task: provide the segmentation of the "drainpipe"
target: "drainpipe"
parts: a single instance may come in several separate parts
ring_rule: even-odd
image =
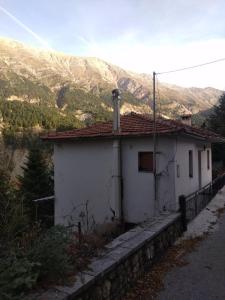
[[[115,210],[115,215],[118,220],[121,221],[123,220],[122,197],[122,191],[121,187],[122,179],[121,172],[122,174],[122,167],[121,158],[122,160],[121,151],[121,143],[119,135],[118,137],[114,138],[113,143],[113,166],[112,170],[113,188],[113,199]],[[116,135],[120,133],[120,95],[121,93],[119,89],[115,89],[112,91],[113,113],[113,133]]]

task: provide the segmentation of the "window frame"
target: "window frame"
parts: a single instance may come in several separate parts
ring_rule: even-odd
[[[210,151],[211,150],[207,149],[207,170],[210,170]]]
[[[153,152],[151,151],[139,151],[138,154],[138,170],[139,172],[152,173],[154,172],[154,167]],[[142,165],[141,162],[142,157],[140,156],[145,155],[148,154],[150,155],[150,163],[151,163],[150,167],[146,168],[144,168],[140,165]]]
[[[193,169],[193,150],[189,150],[188,153],[188,162],[189,174],[189,178],[193,178],[193,172],[194,174]]]
[[[177,164],[176,166],[177,178],[180,178],[180,164]]]

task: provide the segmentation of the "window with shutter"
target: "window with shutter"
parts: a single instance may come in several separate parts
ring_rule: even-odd
[[[209,171],[210,167],[210,152],[211,151],[207,150],[207,168]]]
[[[153,172],[153,152],[139,152],[138,155],[138,168],[140,172]]]
[[[193,175],[193,151],[191,150],[189,150],[189,177],[191,177],[192,179]]]

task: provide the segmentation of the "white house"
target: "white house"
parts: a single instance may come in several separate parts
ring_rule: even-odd
[[[209,131],[193,127],[178,121],[159,119],[156,122],[156,176],[154,176],[153,137],[154,125],[152,120],[149,116],[132,113],[122,116],[117,128],[113,127],[113,122],[98,123],[90,127],[64,132],[50,133],[42,139],[54,141],[55,207],[55,222],[64,224],[81,222],[83,226],[90,227],[97,224],[106,224],[122,218],[125,222],[134,223],[139,223],[151,217],[156,213],[165,210],[177,210],[179,195],[187,195],[210,183],[212,179],[211,143],[222,141],[219,136]],[[186,123],[191,119],[186,118]]]

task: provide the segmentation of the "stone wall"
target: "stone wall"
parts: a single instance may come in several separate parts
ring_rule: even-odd
[[[122,298],[130,287],[134,284],[136,280],[142,276],[145,271],[149,270],[154,262],[158,260],[168,247],[171,246],[182,233],[182,227],[180,214],[164,214],[157,218],[154,222],[146,223],[131,230],[122,235],[106,246],[107,249],[102,257],[93,260],[87,271],[80,273],[74,285],[69,287],[57,287],[41,295],[41,297],[31,299],[62,299],[66,300],[70,299],[87,300],[117,300]]]

